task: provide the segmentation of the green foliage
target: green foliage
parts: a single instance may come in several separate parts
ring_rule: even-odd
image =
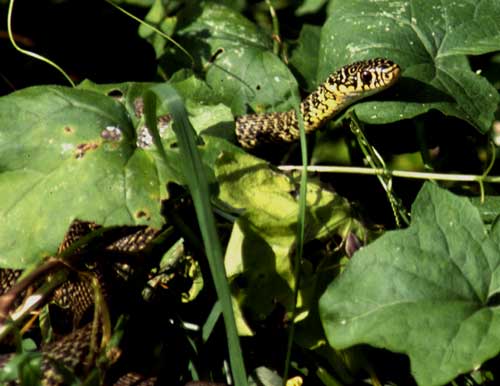
[[[220,190],[219,199],[228,206],[242,211],[236,222],[227,248],[225,262],[228,276],[233,282],[233,288],[239,300],[240,306],[246,310],[248,318],[255,321],[266,319],[275,307],[275,301],[284,306],[287,312],[291,312],[293,305],[292,289],[295,285],[291,257],[295,251],[298,210],[297,198],[292,193],[298,189],[298,182],[273,170],[263,161],[248,155],[223,153],[217,161],[215,172]],[[349,204],[346,200],[330,191],[323,189],[315,182],[308,183],[305,241],[320,240],[327,240],[337,235],[343,238],[355,228],[355,220],[351,217]],[[299,319],[305,318],[313,300],[308,292],[314,284],[314,276],[311,267],[305,267],[303,282],[308,284],[300,291],[299,304]],[[244,287],[239,287],[238,282],[244,282]]]
[[[188,119],[182,100],[176,90],[171,85],[157,85],[151,89],[148,96],[155,96],[168,106],[174,121],[174,130],[179,144],[183,174],[192,197],[209,265],[224,319],[227,333],[228,346],[232,372],[236,386],[246,386],[246,374],[234,317],[232,307],[231,297],[222,259],[222,249],[217,232],[214,216],[211,209],[210,200],[209,180],[204,170],[201,158],[196,144],[197,140],[195,132]],[[153,134],[156,138],[156,146],[164,152],[159,134],[154,124],[154,108],[152,119],[148,126],[153,130]],[[164,154],[163,161],[168,165],[168,160]]]
[[[210,2],[200,2],[190,7],[180,14],[179,28],[176,33],[182,43],[189,48],[190,53],[197,58],[199,66],[206,67],[205,79],[208,85],[216,94],[218,99],[230,107],[235,115],[240,115],[245,113],[249,104],[254,111],[260,112],[267,108],[286,110],[292,107],[292,92],[296,92],[296,83],[287,66],[275,55],[271,52],[272,44],[270,37],[247,19],[232,9]],[[179,58],[176,52],[171,55],[167,55],[165,59],[168,67],[170,62]],[[209,63],[216,54],[214,64]]]
[[[359,0],[346,2],[333,0],[329,4],[329,17],[323,27],[319,52],[318,78],[323,79],[334,69],[343,64],[368,57],[385,56],[395,61],[404,68],[403,79],[395,90],[397,101],[388,101],[384,104],[372,103],[359,104],[355,109],[359,119],[369,123],[386,123],[414,117],[434,109],[467,121],[483,133],[489,129],[495,111],[500,100],[497,92],[488,81],[472,71],[465,55],[478,55],[500,50],[500,5],[496,0],[473,2],[448,0],[440,2],[423,0],[394,1],[388,0],[369,2]]]
[[[6,384],[19,379],[22,386],[37,386],[41,384],[41,365],[42,357],[40,353],[32,352],[35,348],[33,342],[26,340],[22,342],[22,347],[21,352],[12,355],[4,366],[0,370],[0,382]]]
[[[428,182],[421,190],[412,207],[412,224],[408,229],[388,232],[356,254],[343,274],[328,287],[320,302],[320,310],[326,334],[333,347],[340,349],[362,343],[408,354],[411,360],[413,374],[420,385],[437,385],[452,380],[457,374],[471,371],[500,352],[500,339],[496,332],[500,326],[500,316],[498,308],[498,293],[500,289],[500,228],[496,225],[487,233],[478,211],[466,198],[460,198]]]
[[[125,224],[148,224],[158,227],[162,222],[159,212],[161,198],[165,198],[165,191],[161,189],[153,159],[135,146],[135,135],[124,106],[109,97],[86,91],[59,87],[36,87],[18,91],[0,99],[0,121],[10,123],[3,127],[0,148],[0,161],[2,168],[0,176],[1,196],[0,212],[3,219],[0,226],[1,263],[3,267],[24,268],[35,261],[54,253],[69,225],[75,218],[84,219],[108,225]]]
[[[296,13],[298,15],[302,15],[312,13],[314,13],[321,9],[327,2],[327,0],[305,0],[301,5],[301,6],[297,8]]]
[[[343,114],[321,134],[310,136],[311,164],[327,159],[355,166],[366,165],[361,149],[371,156],[371,163],[420,170],[423,164],[435,171],[483,174],[490,157],[486,136],[499,112],[498,52],[500,48],[500,3],[495,0],[406,0],[205,1],[123,0],[114,3],[144,8],[143,19],[174,40],[167,40],[145,25],[138,26],[138,36],[150,45],[159,76],[146,81],[99,84],[84,79],[75,89],[59,86],[34,86],[0,97],[0,268],[28,268],[55,254],[72,220],[92,221],[102,225],[169,227],[173,240],[166,238],[163,263],[151,271],[170,267],[189,255],[193,264],[170,280],[200,279],[200,283],[169,292],[167,303],[158,303],[155,315],[165,310],[177,315],[158,329],[154,357],[159,358],[164,335],[187,336],[189,359],[191,377],[217,380],[228,351],[236,384],[256,383],[281,384],[286,353],[285,335],[293,324],[297,329],[291,354],[293,374],[304,378],[306,384],[444,384],[453,380],[456,385],[486,384],[499,376],[495,365],[500,349],[498,313],[498,261],[500,241],[498,191],[493,185],[486,186],[485,204],[475,185],[449,183],[457,196],[431,183],[425,184],[413,203],[411,226],[402,230],[391,230],[394,207],[404,213],[420,187],[382,175],[383,189],[358,175],[355,180],[324,174],[308,177],[305,220],[299,217],[300,175],[279,170],[272,163],[299,164],[296,148],[270,147],[251,155],[237,145],[234,133],[234,116],[255,112],[284,111],[295,107],[299,91],[310,92],[336,69],[348,63],[374,57],[387,57],[401,65],[402,77],[395,87],[351,107],[366,135],[350,136],[341,124],[354,115]],[[20,353],[0,372],[1,382],[21,377],[39,380],[40,354]],[[198,337],[174,330],[169,323],[176,318],[201,329]],[[391,364],[402,357],[359,345],[369,345],[409,356],[411,371]],[[303,253],[298,267],[293,259],[298,248],[301,228],[305,229]],[[226,332],[220,333],[219,315],[223,315]],[[135,68],[129,62],[117,61],[117,66]],[[94,375],[87,384],[98,384],[100,375]],[[142,331],[153,330],[155,316]],[[179,369],[176,382],[187,380]],[[241,348],[236,331],[246,339]],[[294,305],[294,287],[298,286],[298,300]]]

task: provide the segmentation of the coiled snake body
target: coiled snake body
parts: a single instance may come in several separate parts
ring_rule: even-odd
[[[400,67],[392,61],[382,58],[377,58],[358,62],[345,66],[333,73],[313,92],[303,100],[300,106],[306,133],[314,131],[338,113],[355,102],[388,88],[398,80],[400,73]],[[239,142],[244,148],[253,148],[265,143],[286,142],[291,142],[299,139],[299,127],[295,111],[291,110],[286,112],[277,112],[261,114],[251,114],[238,117],[236,121],[236,135]]]

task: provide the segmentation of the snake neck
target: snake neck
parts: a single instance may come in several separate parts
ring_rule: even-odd
[[[346,94],[339,92],[337,84],[334,81],[334,77],[330,76],[327,81],[322,84],[313,92],[309,96],[305,98],[301,104],[301,110],[304,122],[304,128],[307,134],[308,133],[312,132],[322,126],[327,121],[336,115],[346,107],[361,98],[354,98]],[[294,114],[294,110],[290,112]]]
[[[236,135],[239,142],[246,148],[252,148],[261,144],[267,143],[286,142],[294,142],[300,138],[300,131],[296,113],[294,109],[284,112],[276,112],[261,114],[251,114],[238,117],[236,121]],[[310,133],[317,129],[348,104],[344,99],[330,91],[323,84],[301,102],[300,107],[306,133]]]

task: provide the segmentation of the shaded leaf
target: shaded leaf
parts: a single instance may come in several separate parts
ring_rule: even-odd
[[[247,154],[223,153],[217,162],[215,171],[220,190],[219,199],[226,204],[243,212],[237,220],[227,249],[225,258],[227,274],[233,281],[233,292],[242,307],[250,313],[252,318],[259,320],[265,319],[279,302],[287,312],[291,310],[293,301],[292,290],[294,283],[294,277],[291,257],[294,252],[296,236],[298,205],[295,195],[297,187],[293,180],[281,173],[274,171],[264,162]],[[324,239],[337,235],[344,237],[353,225],[349,204],[341,197],[323,189],[313,182],[308,182],[307,205],[305,240]],[[305,264],[303,282],[309,285],[308,289],[302,288],[299,301],[299,319],[306,316],[309,305],[308,292],[313,286],[314,279],[308,280],[307,264]]]
[[[151,8],[145,18],[145,21],[150,25],[154,26],[168,36],[173,34],[177,20],[176,16],[172,17],[166,17],[166,9],[162,0],[151,0]],[[165,53],[165,46],[169,46],[170,42],[147,25],[141,24],[138,31],[139,36],[148,40],[153,47],[158,58]]]
[[[297,47],[294,51],[290,59],[290,63],[298,72],[301,78],[300,81],[303,88],[309,92],[313,91],[318,83],[316,79],[318,63],[319,59],[317,55],[319,48],[320,41],[321,27],[306,24],[302,28],[298,41]]]
[[[290,108],[292,101],[290,90],[296,91],[297,85],[287,66],[276,56],[270,52],[272,47],[271,37],[260,30],[251,22],[233,9],[210,2],[201,2],[188,8],[180,17],[179,28],[177,32],[178,39],[199,61],[198,65],[206,68],[206,82],[217,95],[217,100],[231,107],[234,114],[239,115],[246,113],[248,104],[253,111],[263,111],[267,108],[278,109],[286,109]],[[175,61],[175,53],[171,59]]]
[[[297,8],[296,13],[299,16],[312,13],[316,13],[318,11],[326,4],[327,0],[304,0],[300,7]]]
[[[457,197],[431,183],[426,183],[413,204],[411,227],[405,230],[388,232],[371,244],[355,254],[344,273],[331,284],[320,300],[320,311],[327,338],[334,348],[341,349],[363,343],[407,354],[410,358],[413,375],[420,385],[434,385],[446,383],[458,375],[470,371],[500,351],[500,315],[497,298],[500,288],[500,226],[495,226],[488,235],[477,210],[466,198]]]

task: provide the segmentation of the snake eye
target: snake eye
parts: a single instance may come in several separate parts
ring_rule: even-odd
[[[372,78],[372,73],[366,70],[361,73],[361,80],[366,84],[370,83],[370,82]]]

